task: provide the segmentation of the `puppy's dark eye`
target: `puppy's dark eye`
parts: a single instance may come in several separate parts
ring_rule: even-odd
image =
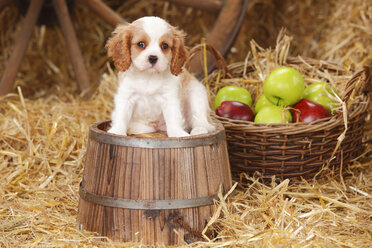
[[[137,43],[137,46],[141,48],[145,48],[145,42],[141,41]]]
[[[162,49],[165,50],[169,48],[167,47],[169,47],[167,43],[162,43],[161,46]]]

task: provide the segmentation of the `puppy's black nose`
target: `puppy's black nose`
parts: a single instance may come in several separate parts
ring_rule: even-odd
[[[155,64],[157,62],[158,58],[157,56],[151,55],[148,57],[148,59],[151,64]]]

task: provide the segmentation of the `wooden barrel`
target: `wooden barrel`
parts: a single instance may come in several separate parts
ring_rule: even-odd
[[[223,191],[229,190],[232,185],[224,128],[221,124],[216,124],[217,130],[210,134],[178,138],[127,137],[106,133],[109,121],[91,124],[86,159],[83,177],[80,187],[80,198],[78,216],[78,223],[80,228],[85,230],[94,231],[115,241],[124,242],[141,242],[147,245],[161,244],[166,245],[184,244],[199,239],[202,231],[212,215],[214,210],[213,202],[221,186]]]

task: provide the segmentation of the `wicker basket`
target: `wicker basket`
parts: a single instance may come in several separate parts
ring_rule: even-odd
[[[285,58],[283,65],[293,67],[300,70],[308,84],[315,82],[312,78],[327,80],[328,79],[337,81],[338,91],[343,101],[340,105],[344,105],[347,111],[340,111],[332,117],[309,123],[269,124],[262,124],[246,121],[238,121],[216,116],[223,124],[226,131],[231,168],[234,179],[238,179],[242,172],[252,174],[257,171],[264,176],[275,176],[280,179],[297,177],[312,178],[323,169],[327,168],[334,172],[339,172],[340,168],[344,167],[363,152],[363,129],[370,99],[366,92],[367,84],[370,80],[370,70],[366,68],[356,73],[351,77],[341,68],[334,64],[308,58],[294,57]],[[237,84],[248,89],[251,93],[254,100],[262,93],[262,79],[264,74],[261,68],[257,68],[257,61],[252,60],[241,63],[230,64],[227,69],[230,79],[226,76],[219,79],[220,75],[216,70],[209,76],[207,85],[209,86],[212,97],[219,88],[231,84],[231,80],[236,80]],[[257,71],[260,70],[261,80]]]

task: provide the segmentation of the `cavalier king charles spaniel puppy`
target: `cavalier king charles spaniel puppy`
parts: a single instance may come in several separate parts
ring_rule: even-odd
[[[114,30],[113,35],[107,42],[108,55],[112,57],[115,67],[119,70],[118,77],[119,84],[114,100],[114,107],[111,117],[112,121],[109,133],[124,135],[156,132],[166,130],[168,137],[180,137],[203,134],[214,131],[215,127],[209,119],[210,110],[206,90],[204,86],[183,67],[189,56],[184,44],[184,33],[158,17],[143,17],[129,24],[120,25]]]

